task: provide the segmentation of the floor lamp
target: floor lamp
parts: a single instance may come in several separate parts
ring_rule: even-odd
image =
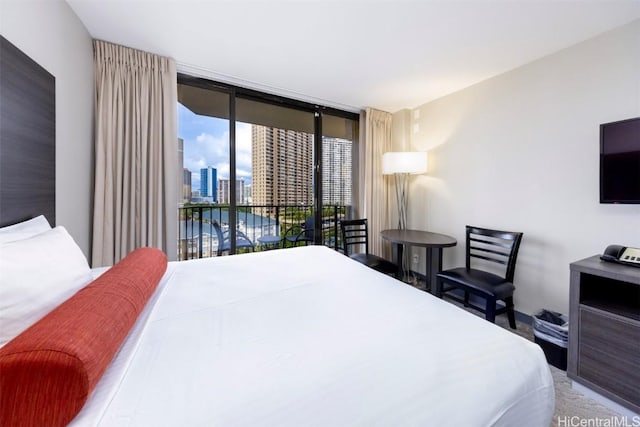
[[[427,172],[427,152],[385,152],[382,158],[382,172],[386,175],[394,175],[395,181],[396,196],[398,208],[398,229],[402,230],[406,230],[407,224],[408,195],[408,181],[409,175],[416,174],[422,174]],[[403,250],[402,268],[405,273],[410,271],[409,258],[407,251]]]
[[[407,218],[408,196],[407,188],[409,175],[416,174],[422,174],[427,172],[427,152],[385,152],[382,158],[382,172],[386,175],[394,175],[395,179],[396,196],[398,207],[398,228],[402,230],[406,229]]]

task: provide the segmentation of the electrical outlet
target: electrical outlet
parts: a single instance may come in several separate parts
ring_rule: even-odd
[[[414,264],[418,264],[419,259],[419,255],[418,254],[414,254],[412,257],[412,263]]]

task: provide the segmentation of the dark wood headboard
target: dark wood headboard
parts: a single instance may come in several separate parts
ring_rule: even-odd
[[[4,38],[0,37],[0,226],[11,224],[39,215],[44,214],[53,227],[55,224],[55,77],[48,72]]]

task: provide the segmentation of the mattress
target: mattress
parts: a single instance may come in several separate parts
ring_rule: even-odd
[[[70,425],[77,426],[337,426],[549,426],[554,408],[554,384],[543,353],[537,345],[438,298],[370,269],[326,247],[310,246],[240,255],[171,263],[155,294],[82,411]]]

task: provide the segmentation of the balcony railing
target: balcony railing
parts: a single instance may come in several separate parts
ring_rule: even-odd
[[[236,209],[236,223],[239,236],[243,235],[254,244],[252,248],[237,248],[236,253],[286,247],[294,245],[285,236],[297,236],[304,229],[307,219],[314,216],[315,208],[309,205],[239,205]],[[229,224],[229,206],[225,205],[198,204],[179,208],[178,250],[178,259],[183,260],[217,256],[221,244],[214,223],[218,223],[223,234],[223,239],[227,239]],[[337,250],[342,248],[339,226],[339,220],[351,217],[351,206],[324,205],[322,213],[322,243]],[[261,243],[260,238],[266,236],[275,236],[281,239],[273,239],[267,243]],[[224,249],[228,247],[227,241]]]

